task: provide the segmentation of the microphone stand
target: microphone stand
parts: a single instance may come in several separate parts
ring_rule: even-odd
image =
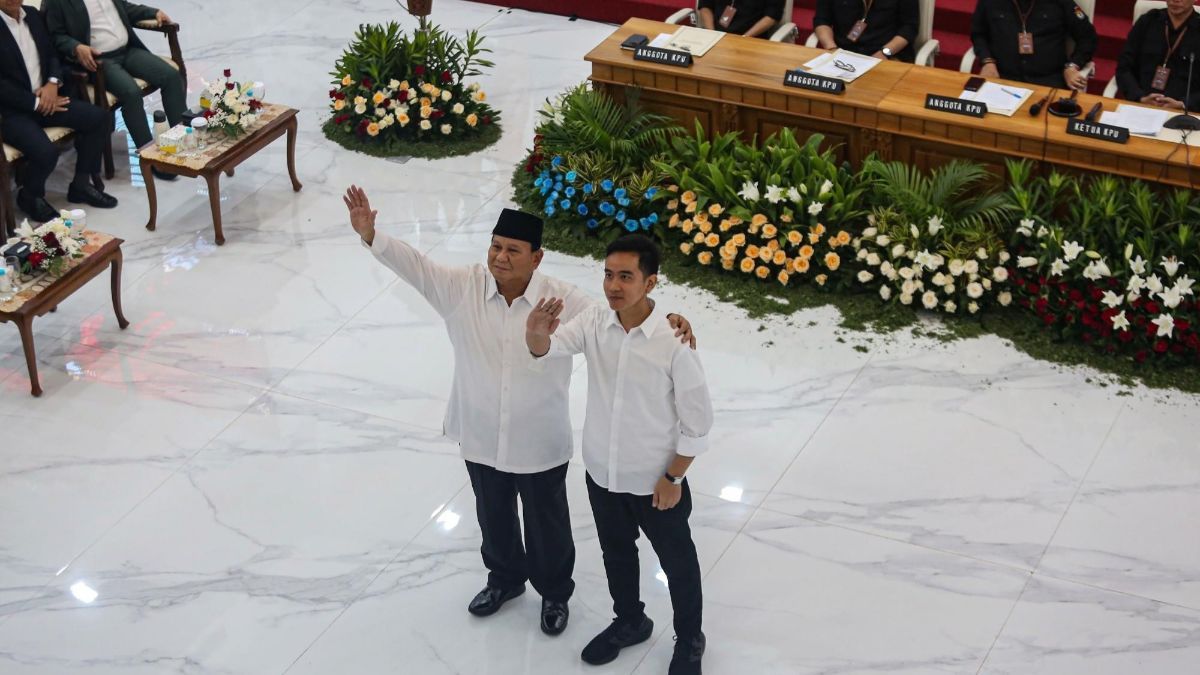
[[[1186,95],[1184,101],[1184,112],[1171,118],[1164,123],[1163,127],[1167,129],[1189,131],[1200,130],[1200,120],[1190,114],[1188,110],[1192,84],[1192,77],[1194,68],[1195,54],[1194,52],[1189,55],[1189,74]]]

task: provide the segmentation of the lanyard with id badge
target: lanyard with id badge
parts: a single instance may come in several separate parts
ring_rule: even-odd
[[[1161,92],[1165,91],[1171,70],[1167,65],[1173,55],[1177,50],[1181,44],[1191,25],[1185,25],[1176,40],[1174,44],[1170,46],[1163,60],[1162,64],[1156,68],[1151,85],[1151,89],[1155,91]],[[1169,17],[1165,19],[1164,32],[1164,42],[1170,45],[1170,31],[1171,23]]]
[[[735,1],[726,6],[718,21],[719,25],[724,29],[728,29],[737,13],[736,3]]]
[[[1018,34],[1018,53],[1021,55],[1034,55],[1034,42],[1032,33],[1028,31],[1027,24],[1028,20],[1036,5],[1037,0],[1031,0],[1028,9],[1023,11],[1020,6],[1018,0],[1012,0],[1021,24],[1021,30]]]
[[[847,40],[852,43],[857,43],[867,28],[867,17],[875,0],[864,0],[863,5],[863,15],[861,19],[854,23],[846,37]]]

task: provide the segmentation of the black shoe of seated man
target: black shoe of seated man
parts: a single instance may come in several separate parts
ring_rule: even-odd
[[[175,181],[178,177],[178,175],[161,171],[158,169],[152,167],[152,172],[155,179],[166,181]]]
[[[569,618],[569,610],[567,602],[561,602],[543,599],[542,603],[541,618],[540,624],[542,632],[551,636],[556,636],[562,633],[567,626]]]
[[[487,586],[476,595],[468,606],[468,610],[471,614],[482,617],[494,614],[508,601],[521,595],[526,591],[523,584],[515,589],[503,589]]]
[[[42,197],[31,197],[23,190],[17,194],[16,204],[31,219],[39,223],[43,223],[53,220],[59,216],[59,211],[51,205]]]
[[[609,663],[616,659],[622,649],[645,641],[650,638],[653,631],[653,621],[647,617],[643,616],[642,621],[630,624],[615,619],[608,627],[589,642],[583,651],[581,656],[584,661],[592,665],[601,665]]]
[[[73,182],[69,187],[67,197],[69,202],[74,203],[85,203],[96,208],[108,209],[115,208],[118,204],[118,200],[114,197],[97,189],[89,183],[78,184]]]
[[[685,639],[676,638],[673,657],[669,667],[668,675],[701,675],[701,662],[706,646],[706,638],[702,632],[693,637]]]

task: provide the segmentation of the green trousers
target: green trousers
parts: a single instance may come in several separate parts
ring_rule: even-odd
[[[173,126],[179,122],[186,107],[184,83],[179,72],[161,58],[143,49],[134,48],[101,57],[108,91],[118,98],[126,126],[138,148],[151,141],[152,135],[143,103],[143,96],[135,78],[143,79],[159,89],[168,121]]]

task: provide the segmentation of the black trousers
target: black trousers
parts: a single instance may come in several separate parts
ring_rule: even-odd
[[[598,486],[588,474],[586,481],[609,586],[617,619],[626,622],[639,622],[644,615],[644,603],[640,601],[640,574],[637,541],[640,531],[645,533],[657,555],[663,571],[667,577],[674,615],[674,633],[681,639],[691,638],[701,632],[703,603],[700,567],[688,520],[692,509],[692,499],[686,479],[682,487],[682,500],[672,509],[661,511],[652,506],[652,497],[613,492]]]
[[[483,539],[481,550],[484,563],[489,570],[488,585],[510,590],[523,585],[527,579],[544,599],[566,603],[574,591],[573,573],[575,554],[566,490],[567,464],[534,474],[519,474],[504,472],[485,465],[466,461],[467,467],[476,499],[476,508]],[[524,520],[524,546],[517,508],[518,495],[522,505]]]
[[[108,134],[107,112],[80,99],[72,99],[66,111],[44,116],[36,111],[18,112],[6,111],[0,123],[0,129],[6,142],[22,152],[29,162],[22,188],[28,197],[44,197],[46,180],[54,172],[60,152],[41,129],[48,127],[65,127],[75,130],[75,146],[77,153],[75,176],[76,182],[85,182],[92,175],[100,172],[102,154]]]

